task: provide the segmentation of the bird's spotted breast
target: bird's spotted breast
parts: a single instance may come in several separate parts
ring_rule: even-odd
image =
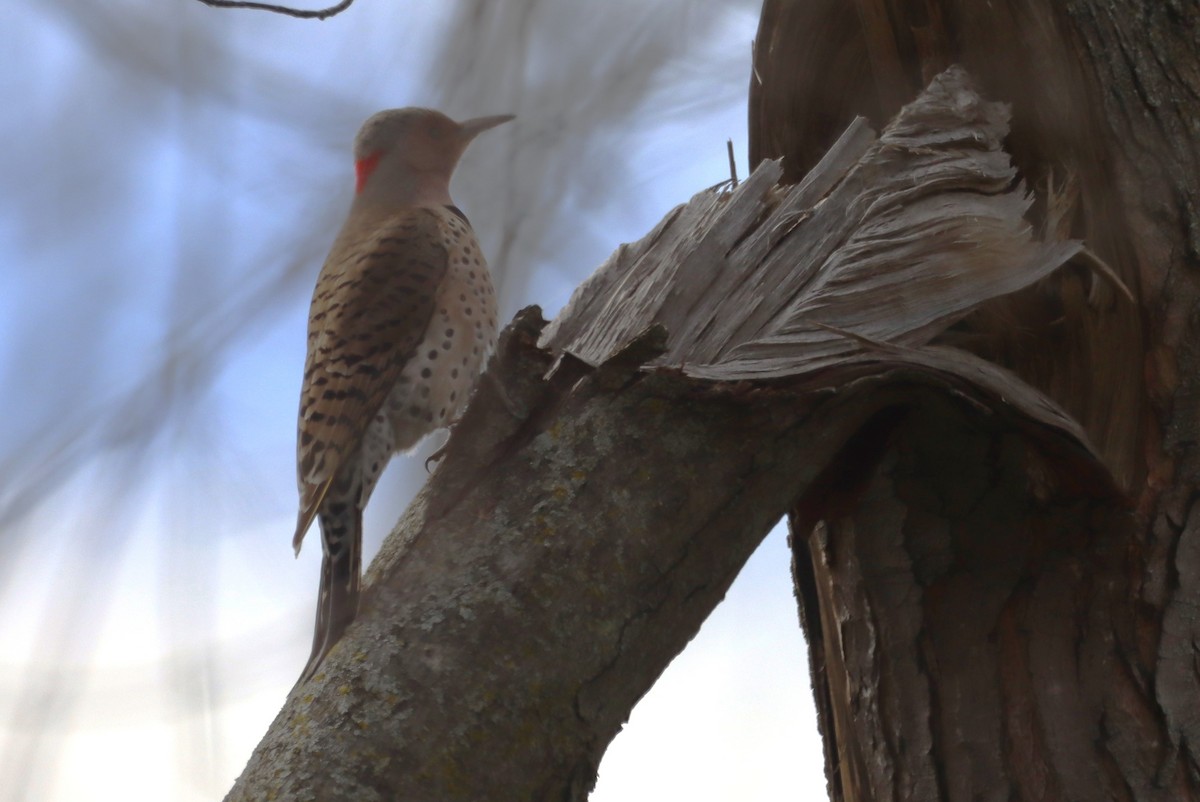
[[[397,450],[408,450],[426,433],[450,425],[464,407],[496,337],[496,303],[490,276],[473,233],[468,225],[450,210],[439,211],[442,242],[448,253],[446,277],[436,295],[434,314],[419,344],[413,352],[387,402],[387,413],[393,424]]]

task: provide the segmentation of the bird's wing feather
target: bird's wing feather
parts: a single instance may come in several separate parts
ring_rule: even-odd
[[[449,257],[438,214],[431,209],[415,208],[383,218],[363,229],[343,234],[324,265],[314,293],[310,314],[307,357],[300,402],[298,433],[298,473],[301,497],[299,518],[293,543],[297,550],[321,503],[346,460],[357,451],[369,425],[400,376],[403,366],[421,339],[435,311],[437,290],[446,275]]]

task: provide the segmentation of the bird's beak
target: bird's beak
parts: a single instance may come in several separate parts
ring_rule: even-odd
[[[460,131],[460,135],[464,142],[469,142],[480,133],[514,119],[516,115],[496,115],[471,119],[459,123]]]

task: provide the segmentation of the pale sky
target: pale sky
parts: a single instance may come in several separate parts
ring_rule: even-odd
[[[308,653],[320,549],[293,558],[295,416],[309,291],[352,188],[349,141],[365,115],[391,105],[439,105],[458,118],[515,111],[519,120],[473,145],[452,188],[490,254],[506,253],[498,267],[503,319],[531,302],[553,316],[575,286],[615,248],[648,232],[671,207],[728,176],[725,141],[732,137],[744,177],[746,90],[758,2],[725,5],[677,0],[679,20],[657,19],[632,0],[550,2],[510,45],[505,38],[471,51],[471,64],[441,41],[463,6],[452,2],[385,3],[363,0],[325,23],[204,7],[193,0],[14,0],[0,29],[0,132],[6,145],[0,152],[0,381],[15,392],[0,434],[0,524],[7,549],[0,580],[0,800],[213,800],[223,796],[286,696]],[[782,527],[768,537],[699,634],[639,705],[601,763],[595,802],[675,799],[761,801],[825,798],[823,770]],[[423,477],[419,458],[394,460],[365,517],[371,555]],[[640,56],[632,64],[585,48],[605,35]],[[490,202],[500,181],[520,188],[504,209]],[[462,66],[463,75],[443,66],[432,81],[427,74],[438,57]],[[655,71],[648,87],[638,87],[640,63]],[[518,3],[495,0],[496,15]]]

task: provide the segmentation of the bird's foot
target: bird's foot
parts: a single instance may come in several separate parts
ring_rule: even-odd
[[[424,465],[427,473],[433,473],[429,464],[439,462],[444,456],[449,444],[449,438],[440,446],[425,460]],[[446,428],[452,432],[462,416],[456,416],[447,424]]]

